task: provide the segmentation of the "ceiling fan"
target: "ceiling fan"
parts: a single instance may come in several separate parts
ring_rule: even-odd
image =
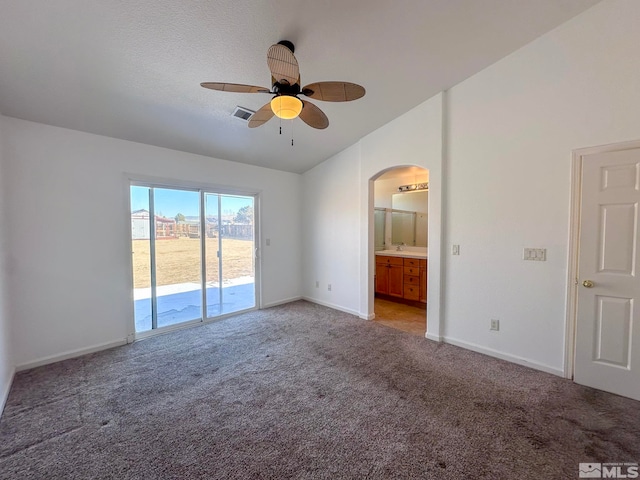
[[[361,86],[353,83],[337,81],[330,81],[311,83],[301,88],[298,62],[294,55],[294,46],[290,41],[284,40],[270,46],[267,55],[267,63],[271,73],[271,89],[263,87],[240,84],[217,82],[203,82],[200,86],[210,89],[235,93],[265,93],[274,95],[271,101],[263,106],[250,117],[248,127],[253,128],[263,125],[274,116],[284,119],[293,119],[298,117],[311,127],[318,129],[328,128],[329,120],[322,110],[308,101],[298,98],[299,94],[313,99],[334,102],[342,102],[355,100],[365,95],[365,89]]]

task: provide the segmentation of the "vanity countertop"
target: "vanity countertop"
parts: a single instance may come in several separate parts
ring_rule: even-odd
[[[376,251],[375,254],[378,255],[391,256],[395,256],[409,258],[428,259],[428,252],[415,251],[407,250],[401,250],[399,251],[395,249],[386,250]]]

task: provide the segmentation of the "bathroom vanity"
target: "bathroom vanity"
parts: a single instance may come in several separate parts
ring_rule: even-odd
[[[412,302],[420,302],[426,305],[427,289],[427,254],[411,251],[383,250],[375,253],[376,262],[375,277],[375,293]]]

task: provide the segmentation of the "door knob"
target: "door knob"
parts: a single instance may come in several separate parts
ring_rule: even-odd
[[[587,288],[591,288],[594,287],[594,282],[590,280],[584,280],[582,283],[583,286]]]

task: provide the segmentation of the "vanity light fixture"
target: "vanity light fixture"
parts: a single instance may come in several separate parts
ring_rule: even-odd
[[[424,182],[426,183],[420,183],[405,185],[399,186],[398,189],[399,192],[407,192],[423,190],[428,190],[428,182]]]

